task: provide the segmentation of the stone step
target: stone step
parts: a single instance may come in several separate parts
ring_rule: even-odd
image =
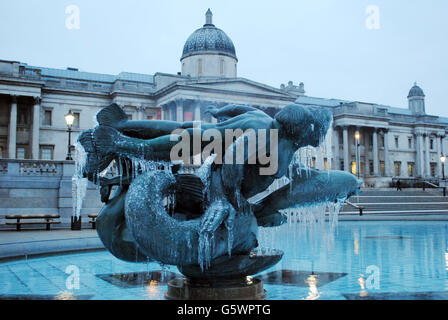
[[[442,191],[438,189],[426,189],[426,191],[420,190],[407,190],[403,189],[403,191],[396,191],[396,189],[382,190],[366,189],[362,189],[362,194],[359,196],[443,196]]]

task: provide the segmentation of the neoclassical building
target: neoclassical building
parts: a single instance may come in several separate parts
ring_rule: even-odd
[[[327,168],[346,170],[363,177],[367,185],[378,186],[388,185],[392,177],[409,178],[439,178],[442,174],[440,156],[448,151],[448,118],[425,114],[425,96],[421,88],[414,84],[408,95],[408,109],[362,102],[306,96],[303,83],[296,86],[291,81],[276,88],[238,76],[237,72],[238,60],[233,42],[224,32],[213,24],[213,17],[209,8],[204,26],[192,33],[185,43],[180,60],[180,72],[173,74],[158,72],[152,75],[123,72],[117,75],[101,74],[80,71],[76,68],[58,69],[32,66],[21,62],[0,60],[0,158],[46,160],[64,160],[67,154],[68,136],[64,115],[71,110],[75,117],[71,144],[80,131],[94,126],[94,115],[104,106],[114,102],[123,106],[130,119],[138,120],[165,119],[180,121],[199,120],[210,122],[217,121],[204,111],[209,105],[222,106],[229,104],[243,104],[257,107],[272,115],[287,104],[296,103],[326,107],[332,111],[334,118],[333,125],[326,140],[320,149],[312,150],[312,165],[319,169]],[[358,148],[354,137],[357,131],[360,137]]]

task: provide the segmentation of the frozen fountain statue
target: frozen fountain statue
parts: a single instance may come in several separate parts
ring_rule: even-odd
[[[241,105],[230,105],[220,108],[210,108],[206,111],[217,119],[218,123],[180,122],[162,120],[130,121],[120,105],[112,104],[98,111],[96,128],[82,132],[78,139],[78,150],[83,159],[78,164],[80,176],[100,186],[101,199],[105,204],[97,217],[97,231],[105,247],[117,258],[132,262],[154,261],[167,265],[175,265],[186,278],[172,280],[168,285],[167,297],[181,299],[223,299],[264,298],[264,291],[261,281],[250,277],[278,263],[283,255],[283,251],[258,249],[257,228],[279,226],[287,220],[285,209],[311,206],[321,203],[340,203],[359,191],[360,183],[352,174],[340,171],[320,171],[308,168],[295,159],[296,151],[307,146],[318,147],[322,142],[331,124],[331,113],[323,108],[291,104],[281,109],[273,118],[259,109]],[[290,182],[270,193],[265,192],[274,181],[285,176]],[[190,164],[199,156],[205,161],[196,171]],[[264,192],[268,194],[254,202],[247,200]],[[112,166],[117,168],[117,176],[107,174]],[[230,132],[233,138],[227,139]]]

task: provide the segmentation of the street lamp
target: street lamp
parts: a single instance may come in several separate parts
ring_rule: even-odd
[[[355,137],[356,149],[356,168],[357,176],[358,180],[360,176],[359,170],[360,172],[360,165],[359,149],[360,135],[359,131],[356,131],[354,137]]]
[[[444,170],[445,166],[446,156],[442,155],[440,158],[440,160],[442,164],[442,173],[443,189],[443,196],[446,196],[446,192],[445,177],[445,168]]]
[[[68,129],[68,150],[66,160],[73,160],[71,154],[71,135],[73,123],[75,118],[71,110],[69,110],[69,112],[64,116]]]
[[[445,172],[444,168],[445,166],[446,156],[442,155],[440,158],[440,160],[442,163],[442,176],[443,178],[441,179],[445,180]]]

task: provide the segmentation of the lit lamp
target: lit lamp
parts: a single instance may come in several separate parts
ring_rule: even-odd
[[[359,147],[360,135],[359,131],[356,131],[354,137],[355,137],[356,149],[356,171],[358,179],[359,179],[360,164],[359,153]]]
[[[64,116],[68,129],[68,151],[67,155],[66,160],[73,160],[71,154],[71,136],[72,128],[74,121],[75,118],[71,110],[69,110],[69,112]]]
[[[442,161],[442,172],[443,180],[445,180],[445,173],[444,171],[446,170],[444,170],[446,158],[447,157],[443,155],[440,158],[441,163]]]

